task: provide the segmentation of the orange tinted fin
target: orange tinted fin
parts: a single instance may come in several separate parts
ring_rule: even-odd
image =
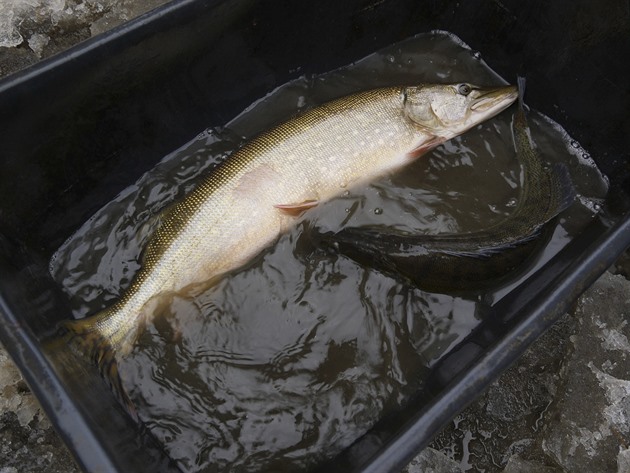
[[[422,143],[412,150],[407,153],[406,156],[411,159],[416,159],[418,158],[427,152],[438,146],[446,141],[446,139],[442,137],[437,136],[433,136],[427,141]]]
[[[296,204],[278,204],[274,205],[274,207],[291,216],[298,216],[305,211],[318,205],[320,201],[314,200],[309,200]]]
[[[135,406],[124,387],[122,383],[118,369],[116,357],[116,350],[109,340],[101,334],[95,328],[93,322],[94,316],[86,319],[67,321],[61,325],[61,330],[64,332],[62,336],[68,344],[78,354],[85,357],[91,362],[96,364],[102,377],[111,388],[116,397],[122,404],[135,421],[138,421],[137,411]]]

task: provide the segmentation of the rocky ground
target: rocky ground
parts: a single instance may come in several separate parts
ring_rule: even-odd
[[[574,312],[565,315],[542,337],[472,405],[455,419],[432,443],[431,458],[440,458],[432,469],[423,466],[416,470],[413,463],[408,468],[409,473],[425,471],[492,471],[509,473],[597,472],[630,472],[630,327],[627,319],[630,312],[630,282],[623,275],[607,272],[579,299]]]
[[[0,77],[4,76],[33,64],[43,58],[50,56],[92,36],[108,30],[124,22],[167,2],[166,0],[0,0]]]
[[[519,362],[505,373],[480,398],[454,420],[406,469],[407,473],[475,471],[519,473],[579,472],[584,471],[630,472],[630,326],[627,320],[630,313],[630,257],[628,253],[579,299],[575,311],[566,315],[526,352]],[[160,0],[0,0],[0,77],[24,68],[79,41],[108,29],[165,2]],[[5,351],[0,346],[0,473],[33,472],[78,472],[77,468]]]

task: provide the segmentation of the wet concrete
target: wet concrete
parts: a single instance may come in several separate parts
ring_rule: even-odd
[[[575,311],[566,315],[527,351],[525,355],[449,426],[405,469],[408,473],[474,471],[517,473],[524,472],[540,473],[594,471],[630,472],[630,330],[627,320],[630,311],[630,258],[627,252],[612,269],[601,278],[578,301]],[[164,2],[159,0],[1,0],[0,5],[0,77],[20,70],[93,35],[114,27]],[[75,472],[79,470],[51,426],[5,351],[0,346],[0,473],[29,472]]]
[[[0,473],[34,472],[53,473],[73,473],[79,471],[69,453],[61,440],[56,434],[38,403],[4,349],[0,346]]]
[[[115,27],[154,8],[167,2],[163,0],[1,0],[0,5],[0,77],[16,72],[58,52],[62,51],[86,39]]]
[[[578,300],[574,311],[565,315],[546,333],[476,401],[439,434],[431,446],[449,458],[458,461],[461,471],[477,471],[514,473],[523,471],[532,472],[630,471],[627,452],[630,432],[630,352],[628,316],[630,312],[630,282],[623,275],[607,272]]]

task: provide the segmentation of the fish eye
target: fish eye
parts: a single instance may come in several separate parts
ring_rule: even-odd
[[[472,90],[471,86],[467,84],[463,83],[458,85],[457,88],[458,93],[464,96],[465,96],[469,95]]]

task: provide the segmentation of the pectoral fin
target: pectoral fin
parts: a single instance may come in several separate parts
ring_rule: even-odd
[[[438,146],[446,141],[446,139],[442,137],[438,136],[432,136],[430,139],[421,143],[413,149],[406,154],[408,158],[413,160],[418,158],[424,154]]]
[[[305,211],[318,205],[320,201],[316,200],[308,200],[303,202],[294,204],[277,204],[273,206],[278,209],[287,215],[297,217]]]

